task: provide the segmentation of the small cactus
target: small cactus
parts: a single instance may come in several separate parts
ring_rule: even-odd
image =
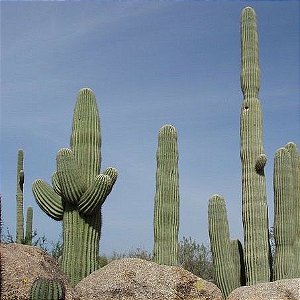
[[[62,281],[55,279],[39,278],[34,281],[34,282],[31,288],[30,293],[29,299],[32,300],[64,300],[65,298],[65,290],[64,285]]]

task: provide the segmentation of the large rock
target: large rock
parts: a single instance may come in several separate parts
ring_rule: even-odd
[[[300,300],[300,278],[297,279],[288,279],[267,283],[263,283],[250,286],[241,287],[233,291],[226,300]]]
[[[159,265],[155,263],[135,258],[125,258],[127,259],[116,260],[101,269],[94,272],[77,284],[75,289],[82,300],[113,300],[117,299],[128,300],[145,300],[149,299],[154,300],[208,300],[222,300],[222,295],[219,289],[213,284],[197,277],[191,273],[179,267],[172,267],[163,265]]]
[[[64,284],[66,291],[66,300],[74,300],[79,298],[75,296],[75,291],[70,286],[66,277],[59,267],[55,259],[36,247],[18,244],[0,244],[1,258],[1,299],[6,300],[12,300],[16,299],[21,300],[25,300],[29,299],[29,294],[32,284],[36,278],[41,277],[52,279],[58,279],[64,282]]]

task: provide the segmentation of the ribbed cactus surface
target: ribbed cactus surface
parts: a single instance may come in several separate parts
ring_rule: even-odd
[[[31,245],[32,244],[33,230],[32,231],[33,223],[33,211],[32,207],[28,207],[26,217],[26,227],[25,242],[27,245]]]
[[[34,282],[31,288],[30,293],[29,299],[32,300],[64,300],[65,298],[65,290],[64,285],[61,281],[53,279],[41,278],[37,278]]]
[[[32,207],[28,207],[27,211],[26,220],[26,230],[24,233],[24,214],[23,210],[24,206],[24,153],[22,149],[18,149],[17,168],[17,174],[16,197],[16,243],[20,243],[30,245],[32,244],[32,229],[33,215],[33,211]]]
[[[23,207],[23,203],[24,199],[23,195],[24,177],[24,154],[22,149],[18,149],[17,168],[17,174],[16,195],[16,213],[17,217],[16,230],[16,243],[22,243],[24,238],[24,224]]]
[[[261,106],[258,95],[260,84],[260,73],[258,55],[258,38],[255,12],[252,8],[246,7],[241,14],[241,86],[244,98],[242,104],[240,119],[240,128],[241,148],[240,152],[242,167],[242,215],[244,231],[244,251],[245,267],[248,286],[257,283],[270,281],[269,243],[268,236],[268,214],[264,168],[267,159],[263,149],[262,126],[262,115]]]
[[[286,148],[281,148],[276,151],[274,158],[274,175],[273,179],[274,195],[274,233],[276,248],[274,263],[274,270],[273,279],[277,280],[290,278],[294,278],[295,265],[294,246],[296,229],[295,224],[295,205],[293,197],[292,167],[291,160],[291,156],[289,152]]]
[[[294,277],[300,277],[300,183],[299,154],[296,143],[290,142],[284,147],[288,150],[291,157],[291,170],[292,190],[291,195],[294,208],[295,236],[294,245],[295,271]]]
[[[229,295],[231,291],[240,286],[240,282],[239,273],[237,273],[237,266],[235,265],[235,261],[232,254],[232,248],[230,244],[229,227],[228,223],[226,206],[225,201],[223,197],[219,195],[213,195],[209,200],[208,210],[208,214],[209,234],[214,267],[215,276],[215,280],[218,286],[221,290],[225,298]]]
[[[165,125],[159,130],[157,154],[156,189],[154,209],[154,258],[157,263],[168,265],[178,265],[178,242],[179,220],[179,185],[178,162],[178,156],[177,133],[175,128],[171,125]]]
[[[106,169],[103,174],[99,174],[100,170],[101,160],[100,149],[101,145],[100,122],[98,110],[94,94],[90,89],[84,88],[79,91],[74,111],[71,141],[71,149],[65,148],[59,150],[56,158],[57,170],[53,175],[52,180],[52,187],[40,179],[35,181],[33,185],[33,192],[38,204],[45,213],[55,220],[63,220],[63,248],[62,265],[63,269],[70,279],[72,284],[75,285],[82,279],[97,269],[97,259],[99,255],[99,244],[101,229],[101,207],[112,188],[117,178],[117,171],[113,168]]]
[[[235,268],[235,273],[240,282],[240,285],[243,286],[246,284],[245,271],[244,259],[243,252],[243,248],[241,242],[237,239],[230,241],[231,254],[233,259],[233,263]]]

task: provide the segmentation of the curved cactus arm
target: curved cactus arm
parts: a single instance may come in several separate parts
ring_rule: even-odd
[[[255,164],[255,169],[258,174],[263,173],[264,173],[264,168],[267,162],[267,156],[264,154],[260,154],[257,158]]]
[[[110,178],[111,183],[109,189],[108,188],[107,193],[106,198],[109,195],[117,179],[118,175],[117,169],[116,169],[112,167],[108,167],[103,173],[104,175],[108,175]]]
[[[58,179],[61,189],[62,194],[66,200],[67,200],[71,203],[76,204],[84,193],[85,189],[83,182],[81,179],[80,171],[79,167],[71,150],[67,148],[59,149],[56,160],[57,162],[57,173]]]
[[[63,219],[63,206],[61,197],[50,187],[47,183],[40,179],[37,179],[33,184],[32,188],[33,194],[36,200],[36,201],[42,210],[49,216],[55,220],[59,221]]]
[[[62,194],[62,193],[59,181],[57,172],[54,172],[52,176],[52,186],[54,190],[57,194],[61,196]]]
[[[78,210],[83,214],[88,215],[92,214],[95,210],[97,208],[103,204],[108,194],[108,192],[107,192],[110,188],[111,184],[111,180],[109,176],[101,174],[97,176],[96,177],[94,181],[84,194],[80,200],[79,204],[78,205]]]

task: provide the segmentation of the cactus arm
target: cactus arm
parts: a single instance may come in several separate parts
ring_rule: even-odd
[[[80,174],[80,170],[73,154],[71,150],[66,148],[63,148],[58,151],[57,157],[56,162],[57,160],[57,174],[60,187],[65,200],[66,200],[73,204],[77,203],[85,190]]]
[[[109,189],[108,188],[106,198],[109,195],[117,179],[118,175],[117,169],[113,168],[114,167],[110,167],[106,169],[103,173],[104,175],[108,175],[110,177],[110,181],[111,181]]]
[[[96,177],[94,181],[81,198],[79,203],[78,205],[78,209],[82,214],[89,215],[93,213],[97,208],[103,204],[105,200],[107,195],[107,191],[109,190],[111,184],[110,177],[106,175],[101,174],[97,176]]]
[[[255,164],[255,169],[257,173],[263,175],[264,171],[264,168],[267,162],[267,156],[264,154],[260,154],[257,158]]]
[[[63,208],[62,199],[47,183],[40,179],[37,179],[33,184],[32,188],[33,194],[40,208],[49,216],[55,220],[59,221],[63,219]]]
[[[62,194],[61,188],[59,182],[59,180],[57,172],[54,172],[52,176],[52,185],[54,190],[57,194],[61,196]]]

